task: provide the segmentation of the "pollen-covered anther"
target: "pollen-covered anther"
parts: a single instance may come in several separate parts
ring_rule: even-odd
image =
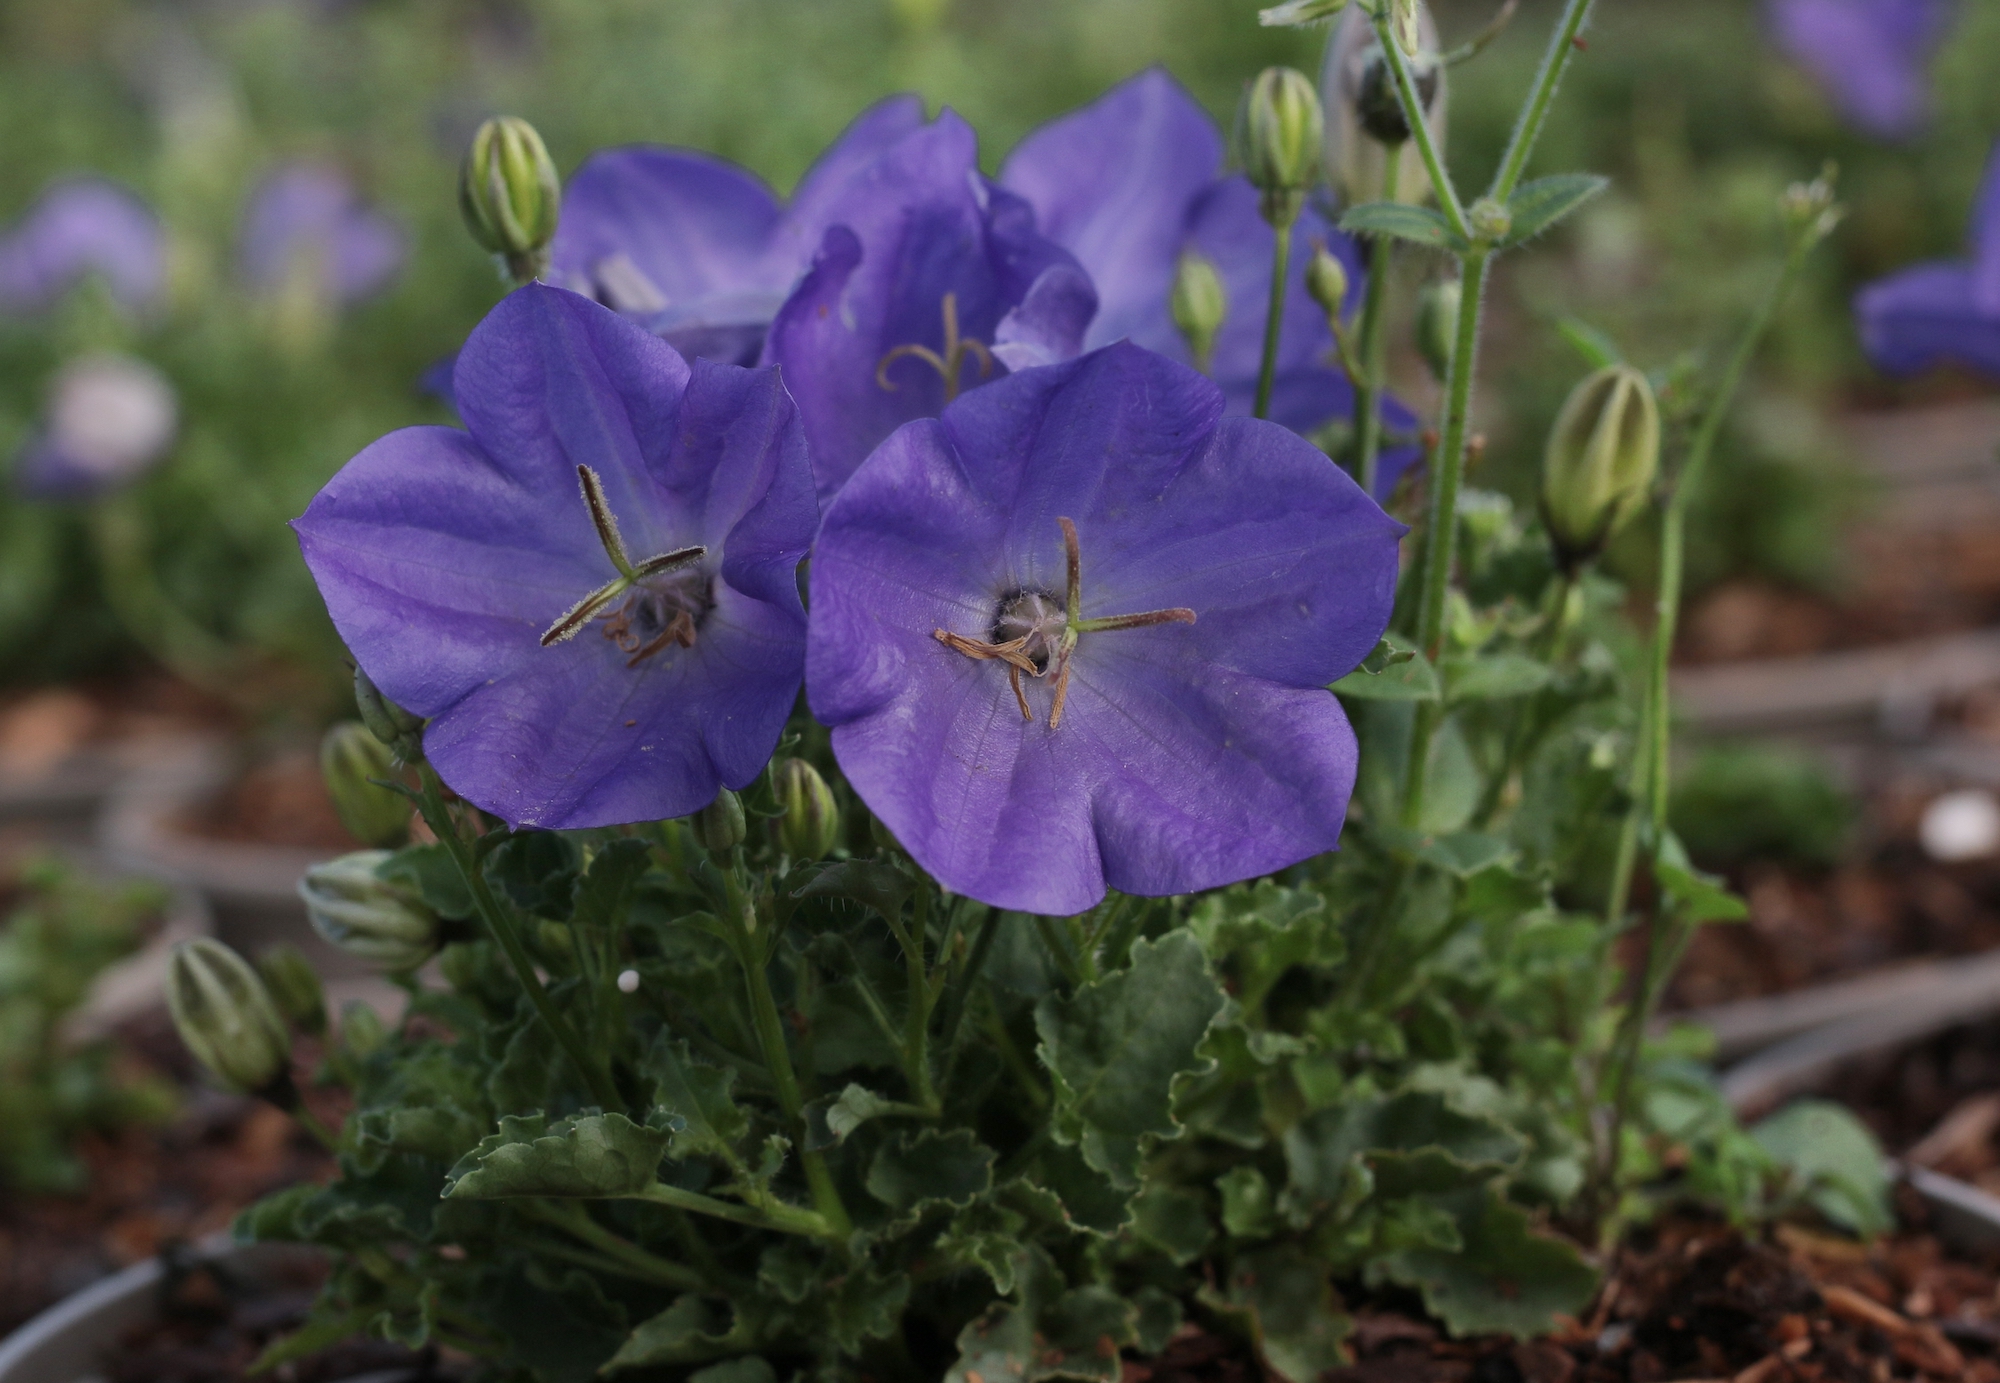
[[[1067,697],[1073,653],[1082,634],[1141,628],[1170,623],[1196,623],[1196,612],[1183,606],[1134,614],[1084,619],[1081,615],[1081,554],[1076,527],[1070,518],[1059,517],[1065,548],[1066,590],[1060,601],[1052,592],[1022,587],[1002,594],[996,605],[990,640],[973,639],[938,627],[932,636],[949,649],[978,660],[999,660],[1008,664],[1010,683],[1025,721],[1034,719],[1020,682],[1022,672],[1036,678],[1053,677],[1050,729],[1059,729]]]

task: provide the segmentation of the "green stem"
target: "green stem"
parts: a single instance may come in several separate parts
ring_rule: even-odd
[[[626,1273],[683,1291],[700,1291],[711,1285],[697,1271],[648,1252],[596,1222],[585,1206],[573,1201],[531,1201],[521,1202],[523,1212],[565,1232],[589,1245],[601,1255],[622,1265]]]
[[[1370,16],[1395,82],[1404,114],[1443,211],[1454,232],[1463,240],[1470,242],[1473,238],[1461,201],[1448,175],[1425,118],[1425,111],[1406,58],[1389,26],[1390,22],[1385,9]]]
[[[1046,916],[1035,914],[1033,920],[1040,938],[1046,950],[1072,985],[1080,985],[1085,982],[1081,969],[1068,939],[1056,925],[1055,920]]]
[[[907,1079],[917,1103],[931,1116],[941,1109],[929,1069],[928,1030],[932,1007],[932,990],[924,944],[928,931],[928,890],[919,891],[916,905],[917,911],[913,927],[904,927],[899,916],[889,919],[892,930],[905,954],[907,991],[903,1030],[898,1040]]]
[[[234,679],[228,673],[239,661],[228,645],[190,618],[168,597],[147,557],[144,520],[129,496],[103,502],[89,512],[88,526],[107,604],[129,637],[173,674],[191,684],[236,700]]]
[[[1517,767],[1534,746],[1533,726],[1536,696],[1523,697],[1515,712],[1496,772],[1488,779],[1472,818],[1479,830],[1490,827]],[[1553,600],[1534,652],[1543,663],[1554,665],[1560,655],[1569,606],[1577,584],[1577,576],[1566,571],[1559,575],[1553,589]]]
[[[761,1207],[725,1201],[658,1182],[641,1192],[620,1198],[639,1200],[759,1228],[806,1237],[844,1240],[851,1231],[851,1225],[837,1229],[820,1213],[795,1207],[776,1199]]]
[[[1576,41],[1591,8],[1592,0],[1569,0],[1565,12],[1551,38],[1535,80],[1532,93],[1516,125],[1488,196],[1506,204],[1517,186],[1539,138],[1561,78],[1577,48]]]
[[[1456,509],[1463,476],[1484,289],[1491,262],[1490,251],[1475,248],[1463,261],[1462,288],[1456,336],[1447,385],[1447,406],[1442,438],[1433,458],[1428,519],[1419,594],[1418,645],[1435,662],[1441,652],[1446,604],[1456,545]],[[1415,830],[1422,818],[1430,746],[1443,714],[1442,701],[1420,702],[1414,720],[1403,793],[1402,825]]]
[[[758,916],[742,880],[740,859],[730,859],[720,870],[729,903],[727,924],[732,930],[736,952],[745,976],[754,1025],[773,1083],[775,1096],[792,1129],[793,1142],[818,1213],[811,1218],[822,1227],[816,1231],[834,1238],[846,1238],[853,1226],[821,1153],[808,1148],[803,1114],[804,1100],[789,1053],[783,1022],[770,987],[764,941],[758,934]]]
[[[1367,286],[1360,323],[1360,352],[1362,375],[1354,380],[1354,417],[1356,476],[1366,494],[1375,495],[1382,433],[1382,398],[1386,390],[1387,356],[1387,317],[1386,302],[1393,251],[1393,238],[1380,234],[1371,241]],[[1399,201],[1402,145],[1386,146],[1384,201]]]
[[[506,956],[533,1007],[578,1072],[593,1099],[607,1112],[622,1111],[625,1106],[605,1061],[595,1058],[556,1006],[536,973],[535,965],[512,924],[512,920],[493,895],[476,860],[444,804],[441,781],[430,763],[420,764],[422,790],[418,805],[426,823],[451,855],[485,925]]]
[[[986,959],[997,936],[1002,914],[1000,909],[988,907],[984,921],[975,935],[963,965],[955,976],[942,1001],[944,1010],[939,1041],[946,1054],[948,1076],[951,1057],[955,1050],[964,1015],[972,1000],[974,985],[983,970]]]
[[[1288,223],[1274,227],[1271,283],[1254,416],[1260,419],[1268,418],[1287,292],[1292,225]]]

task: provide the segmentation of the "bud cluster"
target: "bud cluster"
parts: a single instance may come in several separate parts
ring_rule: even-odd
[[[425,964],[442,945],[442,922],[413,889],[384,876],[378,871],[392,856],[387,850],[358,851],[309,869],[296,888],[315,930],[330,944],[374,966],[393,973],[409,972]]]

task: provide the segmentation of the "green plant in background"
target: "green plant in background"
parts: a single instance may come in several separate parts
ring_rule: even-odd
[[[1768,744],[1743,743],[1705,747],[1676,775],[1670,805],[1670,820],[1692,859],[1707,869],[1728,869],[1753,861],[1770,861],[1826,869],[1838,861],[1851,838],[1857,806],[1818,759],[1808,753]]]
[[[102,1037],[80,1042],[64,1030],[84,1003],[97,976],[140,946],[168,900],[161,889],[140,884],[112,890],[80,879],[67,865],[50,860],[23,869],[0,929],[0,1186],[18,1192],[72,1192],[84,1189],[86,1170],[72,1149],[77,1136],[86,1132],[111,1133],[129,1125],[159,1122],[174,1112],[178,1097],[169,1082],[125,1070],[114,1043]]]

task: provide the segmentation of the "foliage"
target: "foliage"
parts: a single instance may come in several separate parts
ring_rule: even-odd
[[[27,1192],[69,1192],[83,1189],[86,1171],[71,1147],[78,1134],[161,1120],[172,1111],[176,1098],[165,1082],[121,1069],[116,1050],[108,1040],[76,1041],[64,1027],[88,997],[93,981],[112,964],[138,948],[166,900],[156,887],[137,885],[111,890],[78,878],[68,866],[49,859],[24,869],[0,933],[0,1186]]]
[[[1770,860],[1824,868],[1836,862],[1848,840],[1855,819],[1855,805],[1819,761],[1803,753],[1770,745],[1745,744],[1712,746],[1700,752],[1681,774],[1675,785],[1671,809],[1673,824],[1692,858],[1709,868],[1727,868],[1753,860]]]

